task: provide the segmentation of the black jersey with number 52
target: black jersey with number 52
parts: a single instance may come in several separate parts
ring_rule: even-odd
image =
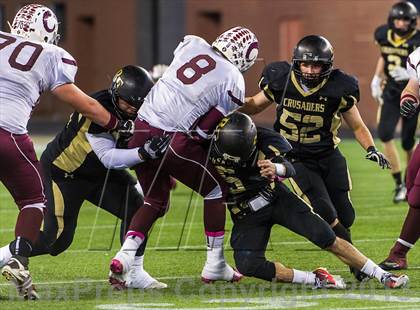
[[[301,86],[292,70],[288,82],[287,79],[291,65],[286,62],[273,62],[265,67],[259,85],[268,99],[277,103],[277,116],[274,125],[274,129],[287,139],[293,147],[291,154],[296,157],[304,158],[324,156],[334,150],[340,141],[337,135],[341,122],[341,113],[350,110],[359,100],[359,88],[357,79],[338,69],[333,69],[328,79],[324,79],[319,85],[311,89],[305,89]],[[282,104],[280,104],[286,83],[287,87]]]

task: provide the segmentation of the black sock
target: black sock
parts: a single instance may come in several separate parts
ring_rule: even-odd
[[[393,173],[392,175],[397,186],[401,185],[402,183],[402,177],[401,172],[396,172],[398,173]]]
[[[336,236],[347,241],[352,244],[351,238],[350,231],[347,229],[339,222],[338,224],[333,227],[333,231],[335,232]]]

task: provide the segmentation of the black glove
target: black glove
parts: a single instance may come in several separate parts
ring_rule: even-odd
[[[400,111],[401,116],[408,118],[411,118],[416,115],[417,111],[416,103],[414,100],[408,99],[406,99],[401,102]]]
[[[135,125],[133,121],[131,120],[119,120],[115,128],[111,130],[111,134],[116,134],[118,139],[130,140],[134,133]]]
[[[138,152],[141,159],[145,161],[146,160],[155,159],[159,158],[164,154],[168,147],[171,139],[171,136],[167,135],[165,136],[154,136],[150,139],[145,142],[144,146],[139,148]]]
[[[365,158],[373,161],[377,162],[379,166],[383,169],[389,169],[392,167],[391,166],[389,162],[383,154],[377,150],[374,146],[370,146],[367,150],[368,153],[367,153]]]

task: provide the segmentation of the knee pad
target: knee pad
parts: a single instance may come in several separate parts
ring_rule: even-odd
[[[387,127],[383,125],[379,124],[378,129],[378,136],[382,143],[383,142],[387,142],[393,139],[394,137],[394,131],[395,129]]]
[[[337,217],[337,213],[336,211],[329,201],[321,197],[314,200],[310,202],[314,212],[316,213],[329,224],[333,223],[334,221]]]
[[[239,272],[246,276],[250,276],[258,278],[265,280],[270,281],[275,277],[275,266],[273,262],[267,261],[265,257],[263,252],[259,251],[245,250],[235,250],[234,255],[235,263],[237,268]]]
[[[402,147],[405,151],[409,151],[414,147],[415,141],[414,136],[406,137],[402,136],[401,139],[402,139],[401,143]]]

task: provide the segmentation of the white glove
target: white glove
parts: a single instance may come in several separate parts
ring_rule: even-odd
[[[371,92],[372,96],[379,105],[381,105],[383,104],[383,100],[382,95],[383,91],[381,86],[382,80],[379,76],[375,75],[372,80],[371,83]]]
[[[397,82],[407,81],[410,78],[408,73],[406,69],[398,66],[399,67],[396,67],[391,71],[389,73],[392,78]]]
[[[160,79],[168,68],[168,66],[164,64],[156,64],[158,65],[154,65],[151,72],[151,75],[154,81],[156,81]]]

